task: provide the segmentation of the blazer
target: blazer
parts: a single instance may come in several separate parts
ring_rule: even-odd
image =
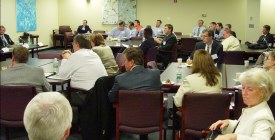
[[[12,67],[6,70],[1,71],[1,85],[31,85],[36,87],[37,94],[38,93],[48,91],[50,91],[51,86],[50,85],[45,78],[43,69],[41,68],[30,66],[24,63],[18,63],[20,64],[16,64]]]
[[[218,78],[218,83],[214,86],[207,86],[206,83],[206,79],[199,74],[201,73],[196,73],[194,74],[188,75],[183,81],[182,85],[181,85],[176,94],[174,97],[174,104],[178,107],[182,106],[182,101],[185,93],[189,92],[200,93],[222,93],[222,80],[221,76],[216,78]]]
[[[259,44],[263,44],[268,45],[266,44],[272,43],[273,46],[274,40],[273,35],[269,33],[265,36],[266,35],[261,35],[258,40],[257,43]]]
[[[147,52],[150,48],[156,47],[157,44],[156,43],[154,40],[154,38],[149,38],[145,40],[145,42],[144,40],[140,46],[141,50],[142,49],[144,56],[146,56]]]
[[[112,88],[109,92],[108,94],[110,102],[115,102],[117,101],[117,97],[118,91],[123,89],[128,90],[147,90],[149,91],[160,90],[162,85],[160,79],[160,71],[156,69],[146,69],[142,66],[141,65],[137,65],[130,71],[127,72],[116,76],[114,84]]]
[[[77,30],[78,33],[80,34],[84,34],[88,32],[88,30],[91,34],[92,32],[92,31],[88,25],[85,26],[85,30],[82,30],[83,26],[84,25],[80,25]]]
[[[213,40],[213,42],[211,50],[211,54],[210,54],[211,56],[216,55],[217,55],[218,58],[214,59],[214,62],[220,64],[223,62],[223,46],[219,43],[217,41]],[[202,42],[197,42],[195,45],[195,49],[191,56],[191,58],[193,58],[194,52],[199,49],[201,49],[205,50],[206,44],[201,41]]]
[[[275,124],[272,112],[271,111],[269,106],[266,101],[263,101],[263,102],[253,107],[249,108],[247,107],[242,110],[242,114],[237,122],[237,120],[229,120],[229,125],[221,132],[224,134],[233,133],[233,131],[235,127],[236,129],[234,133],[237,135],[237,140],[270,140],[270,139],[275,131]]]
[[[7,41],[9,45],[13,45],[14,43],[11,39],[9,35],[8,34],[4,34],[4,36]],[[3,44],[3,42],[1,38],[0,39],[0,46],[1,48],[4,47]]]

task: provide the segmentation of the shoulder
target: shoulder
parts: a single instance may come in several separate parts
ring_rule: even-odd
[[[206,45],[202,42],[204,41],[199,41],[201,42],[197,42],[195,45],[195,46],[200,47],[202,47]]]

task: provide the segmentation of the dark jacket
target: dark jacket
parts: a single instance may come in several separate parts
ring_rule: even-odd
[[[82,30],[83,25],[80,25],[77,30],[77,33],[82,34],[84,34],[88,32],[88,30],[91,34],[92,32],[92,31],[88,25],[85,26],[85,30]]]
[[[258,40],[257,43],[258,44],[270,45],[269,44],[270,42],[273,46],[274,40],[273,35],[269,33],[265,36],[266,35],[261,35]]]
[[[4,34],[4,36],[7,41],[9,45],[13,45],[14,43],[11,39],[9,35],[8,34]],[[5,46],[3,46],[3,42],[0,36],[0,46],[1,48]]]
[[[150,48],[156,47],[157,44],[156,43],[154,40],[154,38],[149,38],[142,42],[142,45],[141,43],[140,47],[142,50],[144,54],[145,57],[147,53]]]

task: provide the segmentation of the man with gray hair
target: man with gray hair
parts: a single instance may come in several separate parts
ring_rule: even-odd
[[[44,92],[35,96],[28,104],[25,110],[23,119],[25,128],[28,133],[28,138],[31,140],[64,140],[69,136],[72,119],[72,109],[68,100],[61,94],[57,92]]]
[[[241,50],[240,45],[240,41],[232,35],[232,31],[230,29],[226,29],[225,31],[224,29],[223,35],[224,39],[221,44],[223,45],[223,51],[239,51]]]

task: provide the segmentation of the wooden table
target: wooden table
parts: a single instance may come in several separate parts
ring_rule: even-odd
[[[48,47],[47,46],[49,45],[44,45],[40,46],[36,44],[29,44],[29,46],[28,50],[31,50],[31,55],[33,59],[34,57],[34,51],[36,48],[37,55],[38,53],[38,48]],[[6,47],[10,50],[7,52],[1,52],[3,55],[8,56],[12,56],[8,54],[12,54],[12,52],[15,47],[21,46],[23,45],[11,45]]]

